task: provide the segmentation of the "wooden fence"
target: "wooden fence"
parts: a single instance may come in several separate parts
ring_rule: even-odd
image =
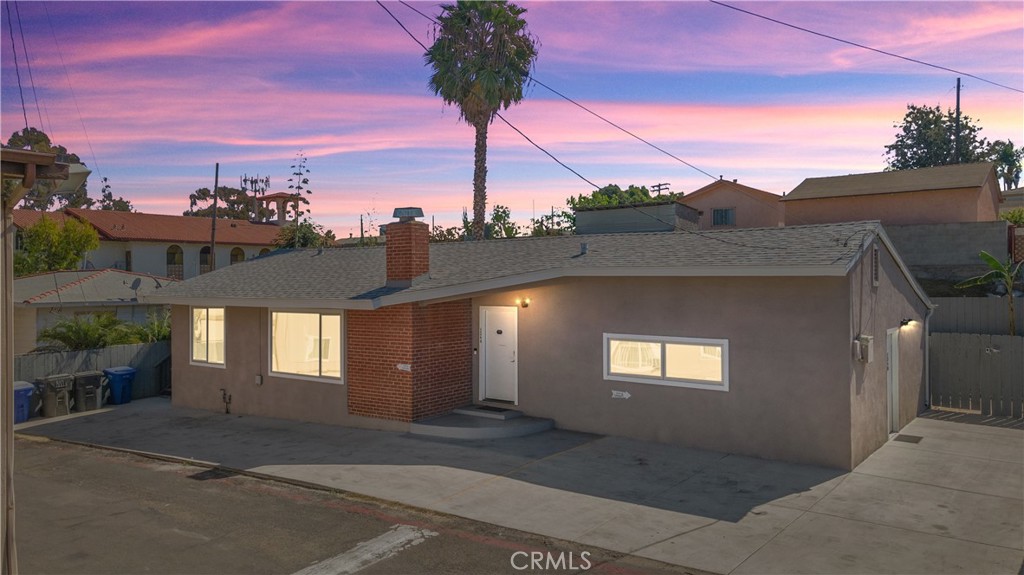
[[[1024,417],[1024,336],[951,333],[932,333],[929,337],[930,402],[933,407],[963,410],[996,416]]]
[[[58,374],[71,374],[87,371],[101,371],[107,367],[130,366],[137,370],[132,389],[132,398],[137,399],[159,395],[170,383],[169,370],[170,342],[163,341],[154,343],[113,346],[101,349],[72,352],[42,353],[21,355],[14,358],[15,380],[33,382],[38,378]]]
[[[956,333],[1009,335],[1008,303],[1006,297],[939,298],[930,298],[937,306],[929,322],[931,333]],[[1016,325],[1018,333],[1024,333],[1024,298],[1015,298]]]

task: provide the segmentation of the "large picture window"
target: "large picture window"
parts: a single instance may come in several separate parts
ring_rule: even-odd
[[[271,347],[271,372],[312,377],[342,379],[342,316],[338,313],[282,312],[272,312]]]
[[[224,318],[225,312],[224,308],[198,308],[192,308],[192,333],[191,358],[193,362],[223,365],[225,361],[224,350]]]
[[[705,339],[616,334],[604,334],[604,379],[728,391],[728,339]]]

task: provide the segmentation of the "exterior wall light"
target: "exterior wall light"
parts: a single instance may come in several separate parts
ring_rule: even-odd
[[[515,303],[517,306],[521,306],[522,308],[526,308],[530,306],[531,300],[528,296],[527,298],[516,298]]]
[[[901,328],[909,325],[913,323],[914,320],[910,318],[903,318],[900,322],[900,326]]]

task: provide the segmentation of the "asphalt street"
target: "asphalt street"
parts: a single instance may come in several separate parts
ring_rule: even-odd
[[[24,436],[16,441],[17,546],[22,574],[285,574],[526,573],[698,573],[649,560],[437,513],[433,513],[352,494],[312,489],[195,466]]]

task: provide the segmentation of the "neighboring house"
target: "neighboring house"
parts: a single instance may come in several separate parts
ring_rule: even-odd
[[[671,231],[687,229],[696,229],[699,213],[696,209],[675,200],[664,201],[633,205],[584,208],[575,210],[575,233],[581,235],[609,233],[648,232]]]
[[[92,225],[100,236],[100,247],[86,254],[82,267],[89,269],[115,268],[184,280],[212,270],[210,245],[212,218],[205,218],[117,211],[68,208],[58,212],[41,212],[29,210],[14,210],[15,227],[22,230],[32,225],[41,217],[55,218],[60,223],[66,218],[74,218]],[[272,223],[259,223],[240,220],[218,219],[216,227],[216,267],[220,268],[270,252],[280,227]]]
[[[415,221],[389,223],[386,247],[284,251],[170,286],[145,298],[149,303],[171,304],[174,330],[173,351],[174,404],[219,411],[230,394],[232,413],[408,431],[410,424],[470,404],[516,408],[530,415],[552,419],[561,428],[849,469],[861,462],[925,406],[926,324],[931,304],[900,260],[878,222],[738,230],[565,236],[428,244],[428,225]]]
[[[1001,214],[1015,209],[1024,209],[1024,188],[1018,188],[1002,191],[1004,202],[1000,207],[999,211]]]
[[[735,181],[721,179],[684,196],[681,201],[700,211],[700,229],[705,230],[716,229],[774,227],[783,225],[783,209],[779,201],[781,196],[740,184]]]
[[[146,323],[149,313],[163,311],[164,305],[140,303],[139,298],[174,283],[173,279],[111,269],[48,272],[17,278],[13,282],[14,317],[14,355],[26,353],[37,347],[38,332],[52,326],[62,319],[79,315],[109,313],[128,323]]]
[[[1005,260],[1009,252],[1007,224],[997,217],[1002,199],[993,163],[976,163],[844,176],[807,179],[782,199],[787,226],[868,219],[880,220],[905,262],[918,279],[939,281],[935,286],[939,293],[949,292],[949,285],[986,272],[987,268],[977,255],[983,250]]]
[[[993,163],[975,163],[863,174],[806,179],[791,192],[780,199],[785,205],[785,225],[798,225],[863,220],[878,220],[887,225],[935,224],[997,221],[1002,198]]]

